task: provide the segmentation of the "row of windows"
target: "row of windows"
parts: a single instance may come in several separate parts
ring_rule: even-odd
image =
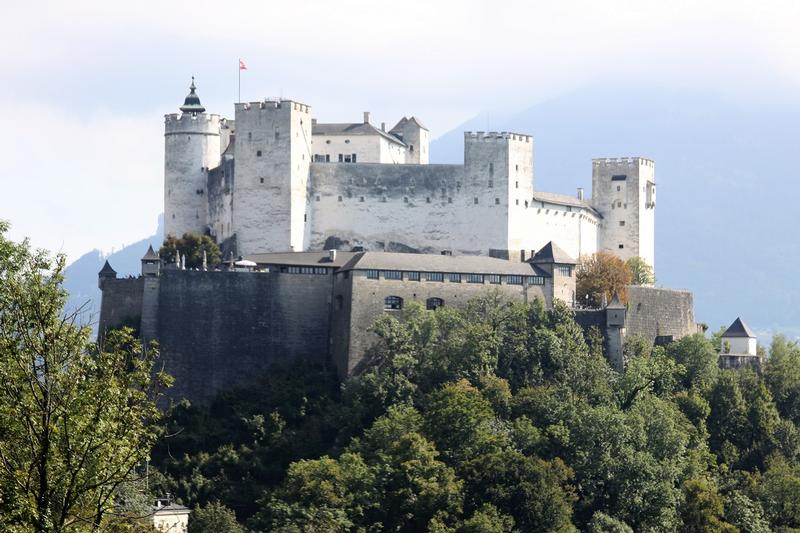
[[[463,280],[469,283],[483,284],[487,282],[491,284],[499,284],[504,280],[507,284],[518,285],[545,285],[545,278],[541,276],[533,276],[467,273],[469,274],[453,273],[447,273],[448,282],[459,283]],[[427,272],[371,269],[366,271],[366,278],[371,279],[402,280],[421,281],[424,277],[425,281],[443,282],[445,278],[445,273],[439,272]],[[564,275],[571,276],[571,267],[559,267],[559,272]],[[567,269],[570,273],[564,274],[560,269]]]
[[[346,154],[338,153],[338,162],[349,163],[357,163],[357,154]],[[331,158],[330,154],[314,154],[313,161],[316,163],[330,162]]]
[[[283,266],[279,268],[281,273],[298,274],[309,274],[324,275],[328,273],[328,267],[297,266]]]
[[[402,297],[396,296],[387,296],[384,300],[384,310],[402,310],[404,302]],[[426,300],[426,310],[435,310],[444,306],[444,300],[437,297],[431,297]]]

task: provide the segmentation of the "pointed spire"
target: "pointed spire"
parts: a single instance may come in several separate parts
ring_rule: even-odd
[[[142,258],[141,260],[144,261],[156,261],[160,260],[160,258],[153,248],[151,244],[146,253]]]
[[[613,294],[611,302],[607,305],[607,308],[614,309],[624,309],[625,305],[622,304],[617,291],[616,290]]]
[[[116,277],[117,273],[111,266],[107,259],[98,274],[101,277]]]
[[[201,104],[199,97],[196,93],[196,88],[194,80],[194,76],[193,75],[189,94],[185,97],[184,105],[179,108],[184,113],[196,114],[205,112],[205,108]]]
[[[756,335],[752,331],[741,319],[742,318],[737,317],[737,318],[722,335],[723,338],[728,337],[739,337],[756,338]]]

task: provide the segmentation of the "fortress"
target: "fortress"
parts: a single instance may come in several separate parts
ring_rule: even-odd
[[[165,370],[177,378],[171,397],[203,401],[268,369],[274,362],[303,358],[333,365],[342,377],[358,372],[373,341],[370,326],[382,312],[402,316],[405,305],[416,300],[432,312],[444,305],[457,306],[490,290],[520,302],[538,299],[549,309],[557,299],[574,308],[577,321],[584,327],[597,326],[604,334],[607,355],[614,368],[623,369],[622,344],[626,335],[642,335],[658,343],[696,332],[691,292],[644,286],[630,287],[626,306],[615,300],[601,309],[581,309],[575,300],[575,267],[578,257],[603,250],[625,259],[638,256],[655,266],[654,232],[656,197],[654,162],[641,158],[593,159],[591,198],[540,192],[534,189],[533,140],[529,135],[504,132],[465,132],[463,165],[429,164],[430,133],[416,117],[403,118],[392,128],[372,126],[368,112],[358,123],[318,123],[308,105],[286,99],[236,104],[234,121],[205,112],[193,81],[180,113],[165,116],[165,176],[164,203],[166,235],[209,234],[220,246],[225,258],[240,257],[221,266],[188,271],[178,263],[162,261],[152,248],[144,254],[140,278],[118,279],[108,262],[98,276],[103,295],[99,332],[124,324],[136,326],[142,338],[159,340]]]

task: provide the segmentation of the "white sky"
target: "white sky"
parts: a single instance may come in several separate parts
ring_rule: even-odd
[[[407,0],[399,3],[376,0],[255,1],[121,2],[90,0],[66,2],[3,2],[0,6],[0,114],[5,120],[0,132],[0,218],[11,220],[13,238],[31,237],[34,245],[67,252],[72,259],[96,247],[108,251],[152,233],[163,204],[163,113],[176,111],[186,93],[190,75],[197,75],[198,93],[208,110],[230,116],[236,95],[237,57],[244,58],[250,69],[243,74],[243,100],[284,95],[310,104],[320,120],[359,120],[362,111],[371,110],[374,122],[393,123],[405,113],[419,116],[436,137],[479,113],[523,109],[541,101],[587,85],[706,89],[725,97],[771,101],[794,98],[800,85],[800,1],[744,1],[583,0],[563,1]]]

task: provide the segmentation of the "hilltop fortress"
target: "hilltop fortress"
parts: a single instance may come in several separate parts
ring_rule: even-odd
[[[334,249],[349,250],[359,246],[369,250],[476,255],[525,260],[551,240],[574,258],[604,249],[625,259],[638,255],[655,268],[654,230],[656,198],[654,162],[640,157],[592,160],[592,198],[586,199],[581,189],[575,197],[534,190],[533,139],[528,135],[504,132],[464,132],[464,165],[429,165],[430,133],[416,117],[403,118],[392,128],[372,126],[368,112],[359,123],[318,123],[310,106],[287,99],[235,104],[235,121],[205,112],[193,83],[180,113],[165,116],[165,233],[179,237],[184,233],[208,233],[237,257],[254,253]]]
[[[624,366],[622,347],[626,335],[641,335],[659,344],[696,332],[691,292],[645,286],[629,287],[627,304],[615,300],[598,309],[583,309],[575,299],[575,266],[579,257],[604,249],[624,259],[638,256],[654,267],[655,178],[653,161],[639,157],[592,160],[592,197],[559,195],[534,190],[533,139],[528,135],[503,132],[465,132],[463,165],[429,165],[430,133],[417,117],[403,118],[391,129],[371,125],[368,112],[358,123],[318,123],[308,105],[284,99],[235,104],[235,121],[206,113],[193,82],[180,112],[165,117],[165,234],[180,238],[184,233],[209,234],[222,247],[225,263],[188,271],[179,261],[164,261],[151,249],[142,256],[142,276],[121,280],[108,262],[98,276],[102,299],[99,332],[121,325],[134,325],[144,340],[158,339],[165,370],[177,378],[169,396],[205,402],[222,390],[247,382],[277,362],[302,358],[334,366],[342,378],[360,370],[375,338],[368,328],[384,312],[401,317],[409,302],[418,302],[431,312],[443,306],[459,306],[472,298],[493,292],[516,301],[539,300],[549,309],[559,300],[572,307],[583,328],[596,327],[604,334],[606,355],[617,370]]]

